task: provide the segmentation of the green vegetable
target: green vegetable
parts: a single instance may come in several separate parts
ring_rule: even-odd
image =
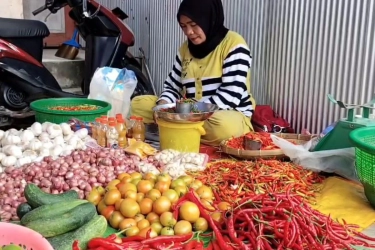
[[[79,199],[79,196],[77,192],[73,190],[71,190],[61,194],[50,194],[43,191],[37,186],[34,184],[28,183],[30,184],[27,184],[24,190],[24,194],[27,201],[30,204],[32,208],[36,208],[43,205],[52,204],[57,202],[70,200]]]
[[[87,249],[87,243],[93,238],[98,237],[102,237],[105,232],[107,228],[107,220],[102,215],[96,216],[87,223],[81,227],[74,231],[70,232],[54,237],[47,239],[54,249],[63,250],[72,250],[72,245],[75,240],[79,240],[79,245],[82,250]]]
[[[25,224],[25,226],[35,231],[39,232],[42,236],[47,237],[51,237],[63,234],[76,229],[82,226],[93,218],[97,213],[95,205],[88,202],[83,204],[79,205],[65,213],[54,216],[47,219],[40,219],[31,221]]]
[[[17,245],[11,244],[12,245],[3,246],[5,247],[0,247],[0,250],[23,250],[23,248],[21,248],[21,247]]]
[[[81,200],[77,199],[78,200],[71,200],[58,202],[53,204],[43,205],[35,209],[23,216],[21,220],[21,224],[24,225],[36,220],[45,220],[50,219],[54,217],[58,217],[76,207],[79,205],[89,202],[85,200]]]
[[[31,211],[32,211],[32,207],[27,203],[21,203],[17,208],[16,212],[19,219],[22,219],[22,217]]]

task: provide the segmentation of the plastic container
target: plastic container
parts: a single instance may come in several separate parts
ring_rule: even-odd
[[[107,145],[106,135],[108,123],[108,121],[102,119],[97,133],[97,143],[102,147],[106,147]]]
[[[98,133],[98,129],[100,129],[100,118],[96,118],[91,130],[92,130],[92,138],[96,140],[97,138]]]
[[[136,117],[135,116],[131,116],[128,122],[128,125],[126,126],[128,130],[127,134],[127,138],[133,138],[132,128],[136,121]]]
[[[349,135],[350,139],[356,147],[355,151],[356,159],[356,168],[358,176],[360,180],[364,187],[365,194],[371,205],[375,208],[375,127],[364,127],[357,129],[353,130]]]
[[[111,105],[107,102],[82,98],[49,98],[35,101],[30,104],[31,109],[35,111],[35,117],[36,121],[41,123],[45,122],[60,123],[66,122],[73,118],[76,118],[83,121],[90,122],[95,121],[96,118],[102,115],[106,115],[111,109]],[[50,110],[49,108],[60,106],[65,106],[63,107],[72,106],[77,106],[80,105],[94,105],[102,107],[96,110],[84,111],[72,111]]]
[[[138,141],[145,141],[146,129],[144,124],[143,119],[142,117],[137,117],[136,116],[134,125],[132,127],[132,138],[133,138]]]
[[[207,134],[203,128],[204,122],[202,122],[187,124],[172,123],[164,121],[159,119],[157,122],[159,129],[160,144],[161,150],[169,149],[173,149],[178,151],[183,152],[199,153],[201,136]]]
[[[10,223],[0,222],[0,246],[7,245],[12,243],[13,244],[25,246],[24,250],[54,250],[53,248],[45,238],[37,232],[25,227],[15,224]]]
[[[107,147],[110,148],[118,148],[118,140],[119,134],[117,130],[116,129],[116,122],[114,121],[110,121],[109,124],[109,126],[106,132],[106,137]]]

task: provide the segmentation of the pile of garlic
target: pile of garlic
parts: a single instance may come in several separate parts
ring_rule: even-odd
[[[163,173],[167,173],[174,179],[187,174],[185,173],[189,171],[195,172],[196,171],[201,171],[205,170],[207,161],[209,156],[205,154],[195,153],[182,153],[171,149],[167,149],[169,150],[164,150],[155,155],[155,158],[158,160],[162,167],[161,172]]]
[[[43,123],[35,122],[33,125],[25,130],[10,129],[6,131],[0,130],[0,142],[1,146],[0,151],[0,173],[7,167],[13,166],[18,167],[28,163],[41,161],[46,156],[50,156],[54,158],[71,154],[72,151],[76,149],[85,149],[86,147],[85,142],[91,139],[86,128],[83,128],[75,132],[71,130],[71,128],[67,123],[55,124],[48,122]]]

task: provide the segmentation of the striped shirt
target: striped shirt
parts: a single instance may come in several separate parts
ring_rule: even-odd
[[[164,89],[159,100],[165,100],[169,103],[175,102],[184,95],[188,98],[195,98],[197,101],[215,104],[222,110],[236,110],[241,112],[246,116],[252,116],[254,99],[250,95],[250,70],[252,58],[248,47],[243,37],[230,30],[226,36],[216,49],[203,59],[199,59],[193,58],[188,49],[187,42],[183,44],[177,53],[173,67],[164,84]]]

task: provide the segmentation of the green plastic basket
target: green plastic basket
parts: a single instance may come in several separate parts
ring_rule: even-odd
[[[363,127],[352,131],[349,136],[351,140],[354,144],[356,148],[355,150],[356,160],[356,168],[358,176],[364,187],[365,194],[371,205],[375,207],[375,127]]]
[[[95,121],[95,118],[99,117],[102,115],[107,115],[111,108],[111,104],[103,101],[89,99],[83,98],[49,98],[35,101],[30,104],[30,106],[35,112],[35,120],[41,123],[46,122],[61,123],[66,122],[73,118],[77,118],[78,119],[86,122]],[[70,111],[50,110],[49,108],[60,106],[77,106],[79,105],[94,105],[102,107],[96,110],[86,111]]]

